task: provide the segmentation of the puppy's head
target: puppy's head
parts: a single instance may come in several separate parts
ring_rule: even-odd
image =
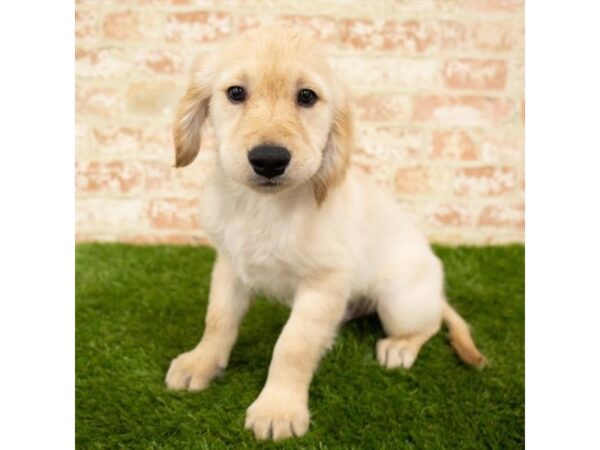
[[[273,28],[250,31],[235,38],[226,44],[208,60],[201,71],[195,74],[188,90],[180,104],[174,127],[176,154],[176,167],[185,166],[193,161],[198,152],[200,144],[200,129],[207,116],[215,131],[220,162],[226,175],[252,189],[264,192],[275,192],[296,187],[308,182],[312,187],[317,201],[322,202],[329,189],[342,181],[349,163],[353,142],[350,112],[343,90],[315,43],[299,30]]]

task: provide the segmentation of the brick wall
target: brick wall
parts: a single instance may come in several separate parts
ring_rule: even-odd
[[[174,170],[170,128],[175,106],[185,88],[194,65],[220,40],[245,29],[273,23],[305,25],[330,51],[331,61],[353,91],[357,122],[358,149],[353,162],[392,192],[416,217],[432,241],[448,243],[494,243],[524,240],[524,4],[518,0],[431,1],[427,0],[314,1],[296,0],[77,0],[76,5],[76,223],[78,241],[173,242],[202,242],[205,238],[195,213],[195,201],[202,193],[202,157],[187,168]],[[215,145],[208,132],[200,155]]]

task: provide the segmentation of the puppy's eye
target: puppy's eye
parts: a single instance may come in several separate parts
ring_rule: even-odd
[[[304,107],[312,107],[316,102],[318,98],[315,92],[309,89],[301,89],[297,95],[297,100],[298,104]]]
[[[232,103],[239,103],[243,102],[246,98],[246,92],[244,88],[239,86],[232,86],[227,89],[227,95],[229,99]]]

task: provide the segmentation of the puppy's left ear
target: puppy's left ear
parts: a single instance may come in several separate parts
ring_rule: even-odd
[[[176,156],[175,167],[181,167],[189,165],[195,158],[200,148],[200,133],[202,125],[208,114],[208,105],[210,97],[210,89],[202,74],[197,74],[192,80],[186,93],[180,101],[177,112],[173,128],[173,133]]]
[[[329,190],[341,184],[345,178],[348,169],[350,165],[351,156],[354,146],[354,140],[353,119],[349,103],[345,95],[340,95],[340,99],[334,113],[334,119],[332,128],[323,156],[323,161],[320,169],[313,178],[312,183],[314,193],[318,204],[321,204],[325,199]]]

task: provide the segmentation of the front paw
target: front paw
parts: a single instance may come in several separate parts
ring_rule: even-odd
[[[251,406],[248,408],[246,416],[245,427],[253,431],[256,438],[262,440],[269,439],[278,440],[294,436],[299,437],[303,435],[307,432],[309,425],[309,414],[307,400],[301,396],[287,390],[278,390],[265,388]]]
[[[169,389],[180,390],[198,391],[206,388],[214,377],[223,369],[219,367],[215,359],[205,352],[197,349],[184,353],[173,359],[166,375],[165,383]]]

